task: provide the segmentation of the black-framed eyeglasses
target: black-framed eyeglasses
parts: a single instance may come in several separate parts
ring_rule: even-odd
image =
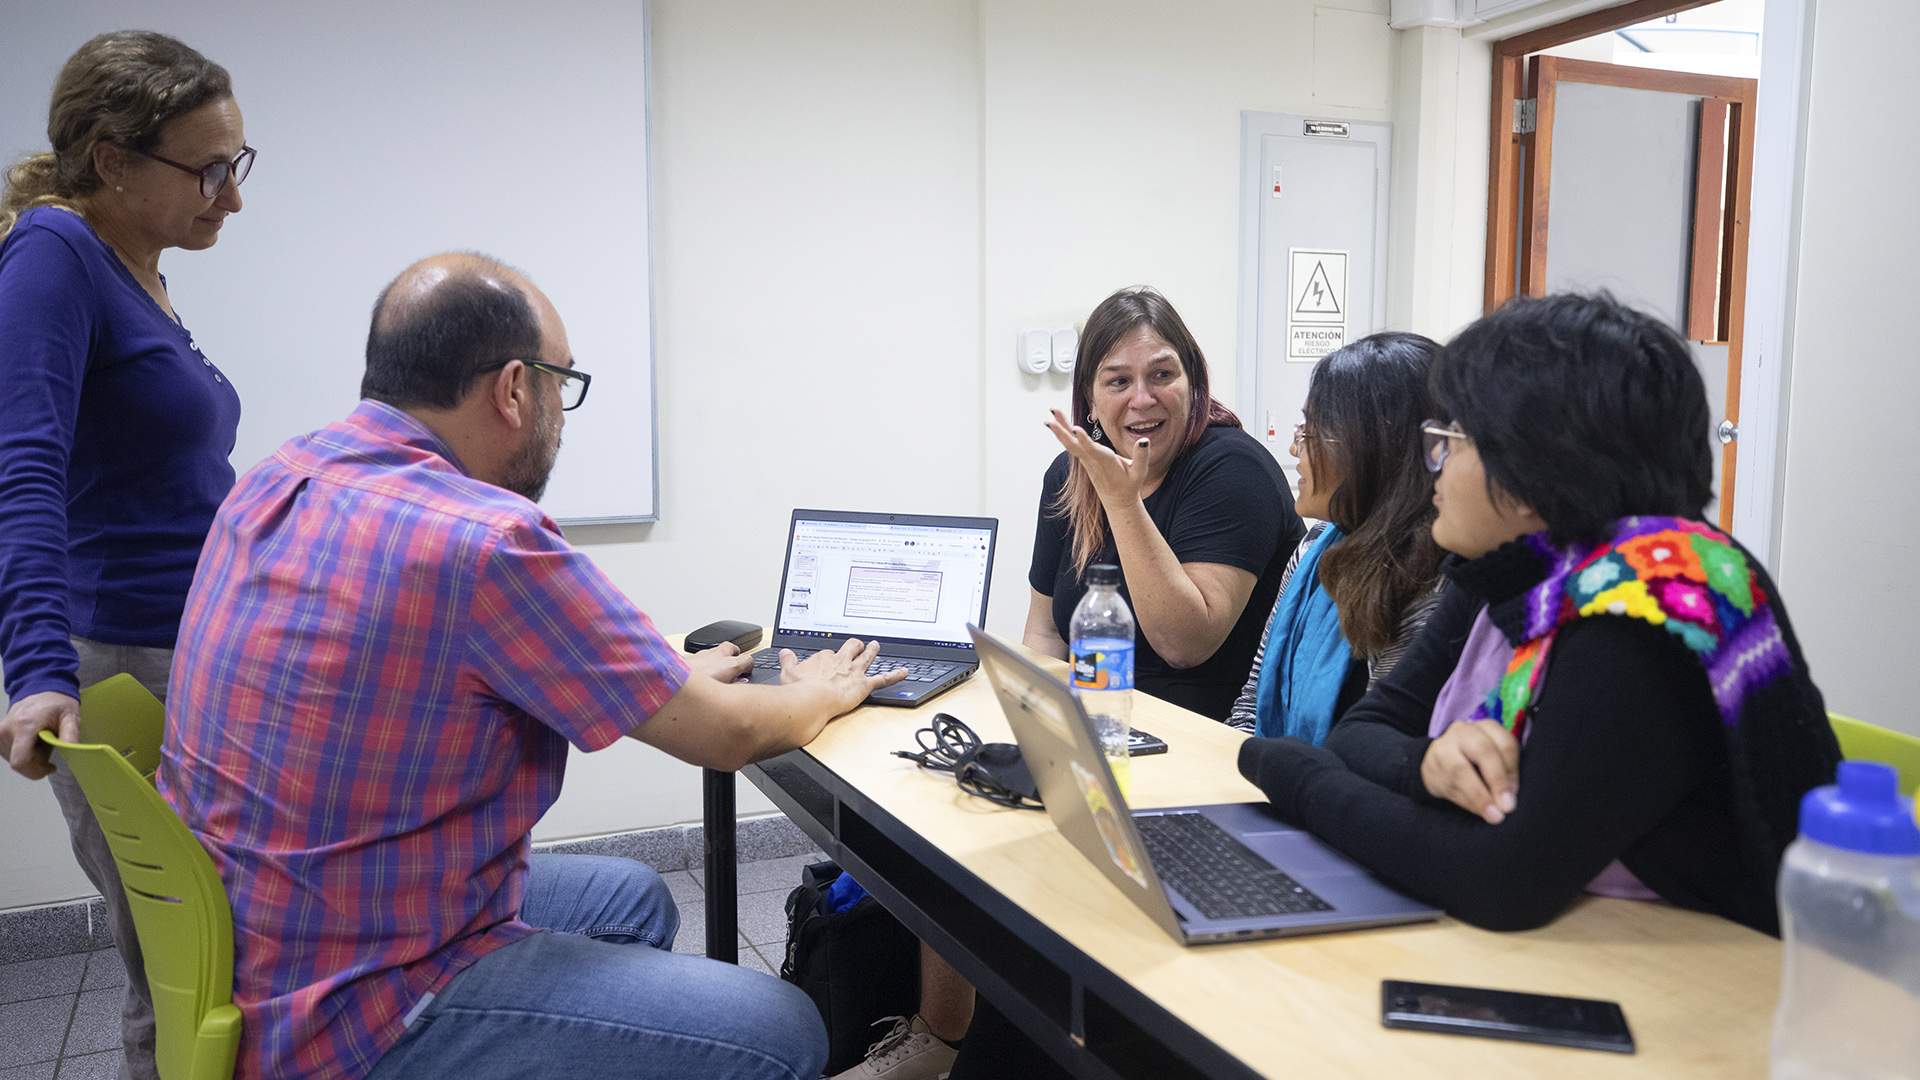
[[[1471,438],[1454,423],[1442,428],[1438,420],[1430,419],[1422,422],[1422,430],[1425,466],[1430,472],[1439,473],[1449,455],[1452,440]]]
[[[499,370],[517,359],[528,367],[561,377],[560,396],[562,411],[570,411],[579,407],[583,402],[591,382],[591,375],[576,369],[557,366],[539,361],[520,358],[512,358],[485,365],[477,369],[476,374]]]
[[[137,151],[133,152],[199,177],[202,197],[215,198],[230,179],[237,188],[249,174],[256,155],[255,149],[244,145],[242,151],[231,161],[216,162],[201,168],[195,168],[149,152]]]

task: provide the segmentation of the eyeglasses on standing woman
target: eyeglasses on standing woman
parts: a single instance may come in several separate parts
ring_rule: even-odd
[[[249,173],[257,152],[251,146],[243,146],[243,150],[230,161],[218,161],[201,168],[195,168],[149,152],[133,151],[140,155],[199,177],[202,198],[215,198],[230,179],[236,187],[243,183]]]

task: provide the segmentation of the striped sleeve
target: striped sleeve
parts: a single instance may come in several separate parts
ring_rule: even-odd
[[[1306,534],[1296,547],[1286,565],[1275,600],[1274,608],[1270,612],[1247,679],[1229,714],[1222,722],[1249,735],[1256,731],[1258,685],[1274,615],[1303,553],[1321,534],[1327,526],[1327,522],[1317,522]]]
[[[1367,659],[1369,687],[1389,674],[1405,654],[1413,641],[1417,638],[1435,609],[1444,589],[1446,578],[1441,578],[1431,590],[1417,598],[1403,611],[1394,639],[1385,650],[1370,654]]]

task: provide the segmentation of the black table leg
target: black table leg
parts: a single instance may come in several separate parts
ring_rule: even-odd
[[[703,768],[703,825],[705,876],[706,955],[710,958],[738,964],[737,911],[736,814],[735,773]]]

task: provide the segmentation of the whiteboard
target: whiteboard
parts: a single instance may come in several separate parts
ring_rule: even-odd
[[[561,522],[655,520],[658,498],[649,196],[647,6],[601,0],[471,0],[420,4],[342,0],[265,4],[220,0],[28,0],[10,5],[0,43],[0,147],[7,161],[46,148],[46,108],[57,69],[86,38],[111,29],[150,29],[172,34],[229,69],[257,162],[217,246],[203,252],[167,251],[160,260],[176,309],[207,355],[231,377],[244,406],[233,463],[242,473],[292,437],[341,419],[357,405],[370,312],[379,291],[411,261],[445,250],[478,250],[524,271],[550,296],[564,319],[578,368],[594,376],[589,396],[567,419],[559,462],[541,505]]]

